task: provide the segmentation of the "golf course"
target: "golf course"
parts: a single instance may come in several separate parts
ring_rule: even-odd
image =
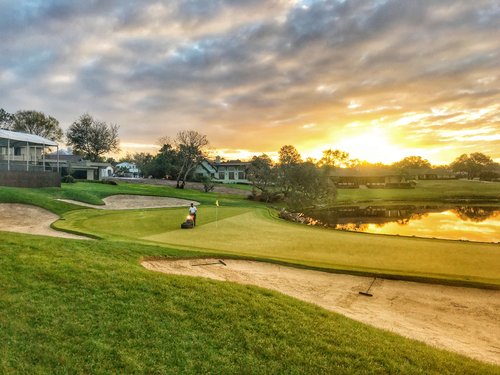
[[[288,222],[278,217],[278,207],[248,200],[243,195],[124,183],[112,184],[78,182],[57,188],[23,189],[0,187],[0,205],[11,211],[32,207],[55,216],[44,235],[12,232],[6,219],[1,221],[0,294],[0,373],[315,373],[500,374],[498,350],[493,348],[491,356],[481,361],[359,322],[305,301],[263,287],[178,274],[155,272],[140,265],[145,261],[204,259],[252,260],[294,269],[380,280],[392,280],[448,288],[461,288],[472,294],[490,293],[497,306],[500,287],[500,246],[496,244],[342,232]],[[340,190],[337,204],[403,202],[468,203],[499,205],[498,184],[482,184],[475,181],[424,181],[412,190],[384,189]],[[133,196],[173,199],[168,206],[105,207],[114,196],[134,202]],[[187,230],[180,228],[191,202],[199,203],[196,228]],[[57,238],[57,232],[83,237],[79,238]],[[41,222],[33,212],[33,228]]]

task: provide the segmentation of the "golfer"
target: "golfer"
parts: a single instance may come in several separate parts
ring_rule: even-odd
[[[193,220],[193,226],[197,225],[196,224],[196,219],[197,209],[192,202],[191,205],[189,209],[189,214],[192,216]]]

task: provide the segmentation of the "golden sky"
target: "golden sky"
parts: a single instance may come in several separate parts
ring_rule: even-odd
[[[500,161],[500,37],[500,6],[497,0],[444,0],[436,1],[392,0],[310,1],[288,0],[215,0],[70,2],[55,0],[22,2],[6,0],[0,11],[0,82],[1,106],[11,113],[23,109],[40,110],[57,118],[65,130],[85,111],[100,120],[119,125],[123,152],[156,151],[156,141],[163,136],[174,137],[179,130],[193,129],[207,135],[213,149],[227,157],[246,157],[263,152],[275,154],[282,145],[292,144],[305,156],[318,157],[324,149],[332,148],[350,152],[350,157],[388,163],[413,155],[423,156],[434,164],[448,163],[461,154],[480,151]]]

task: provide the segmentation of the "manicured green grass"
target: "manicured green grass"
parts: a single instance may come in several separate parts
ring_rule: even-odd
[[[482,363],[380,330],[370,327],[289,297],[259,288],[197,278],[161,274],[149,271],[140,266],[139,259],[145,256],[192,256],[193,252],[114,241],[81,241],[15,234],[1,232],[0,256],[0,374],[93,374],[123,373],[174,374],[259,374],[268,373],[307,374],[402,374],[500,374],[500,367]]]
[[[380,204],[385,204],[388,202],[427,202],[431,201],[436,203],[445,202],[481,201],[486,201],[492,204],[500,204],[500,183],[492,183],[475,181],[463,180],[424,181],[420,179],[414,189],[338,189],[338,204],[357,204],[361,203]]]
[[[324,269],[383,275],[411,279],[446,282],[467,285],[480,285],[500,288],[500,247],[494,244],[388,236],[336,231],[290,223],[276,218],[266,209],[238,207],[219,207],[202,205],[199,210],[197,227],[193,230],[180,230],[180,224],[186,217],[186,209],[151,210],[147,211],[110,211],[82,210],[70,212],[64,215],[64,220],[55,223],[55,227],[74,232],[81,232],[108,239],[141,242],[152,241],[163,245],[285,262]]]

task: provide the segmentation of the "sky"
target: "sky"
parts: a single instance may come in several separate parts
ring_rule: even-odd
[[[39,110],[58,119],[64,131],[85,112],[99,120],[119,125],[122,152],[157,152],[157,140],[166,136],[173,138],[180,130],[195,130],[207,136],[213,151],[227,158],[247,158],[263,152],[274,155],[282,145],[293,144],[304,157],[320,157],[321,151],[332,148],[349,152],[351,157],[376,162],[390,163],[411,155],[421,156],[436,164],[449,163],[463,153],[482,152],[500,162],[500,0],[372,0],[330,0],[180,0],[176,1],[112,0],[0,0],[0,107],[12,113],[18,110]]]

